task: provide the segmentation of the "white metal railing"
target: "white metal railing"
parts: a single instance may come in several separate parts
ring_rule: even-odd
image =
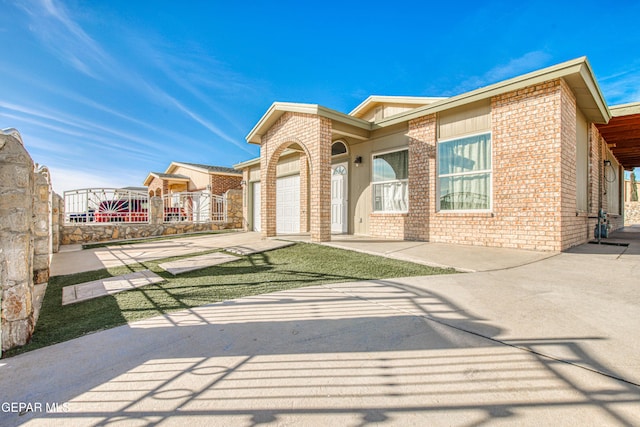
[[[149,221],[149,202],[148,195],[144,192],[125,189],[105,188],[90,188],[64,191],[65,211],[65,223],[108,223],[117,222],[144,223]]]
[[[227,222],[227,206],[225,197],[211,194],[207,191],[201,192],[185,192],[169,194],[163,197],[164,213],[164,218],[165,222],[171,222],[184,221],[197,223],[212,222]]]

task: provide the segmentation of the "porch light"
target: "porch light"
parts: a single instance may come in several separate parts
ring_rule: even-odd
[[[357,156],[356,158],[355,156],[354,163],[357,168],[361,163],[362,165],[362,158],[361,156]]]

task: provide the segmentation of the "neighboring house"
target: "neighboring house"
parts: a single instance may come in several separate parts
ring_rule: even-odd
[[[151,172],[144,181],[150,196],[162,196],[180,192],[189,192],[208,191],[215,195],[221,195],[231,189],[241,189],[242,173],[232,168],[199,164],[180,162],[172,162],[165,172]]]
[[[606,211],[611,229],[623,225],[623,170],[640,165],[640,104],[608,108],[587,59],[580,58],[449,98],[423,98],[371,96],[348,115],[314,104],[274,103],[247,136],[247,142],[260,145],[260,157],[234,166],[243,171],[245,216],[249,228],[261,231],[264,237],[280,234],[310,232],[313,241],[330,241],[332,233],[346,233],[376,237],[555,251],[581,244],[592,238],[599,211]]]

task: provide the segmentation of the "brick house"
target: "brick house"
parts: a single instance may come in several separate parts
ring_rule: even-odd
[[[242,173],[232,168],[199,164],[180,162],[172,162],[164,173],[158,172],[150,172],[143,184],[147,187],[150,196],[162,196],[180,192],[196,192],[208,190],[215,195],[221,195],[229,189],[241,189]]]
[[[347,115],[315,104],[274,103],[247,136],[247,142],[260,145],[260,157],[234,166],[244,174],[244,213],[249,229],[259,230],[266,237],[284,233],[310,233],[313,241],[328,241],[335,232],[386,238],[555,251],[564,250],[591,239],[600,209],[606,211],[611,229],[623,226],[623,170],[640,165],[640,141],[616,127],[617,120],[626,121],[640,136],[640,104],[618,109],[607,106],[587,59],[580,58],[449,98],[400,97],[371,96]]]

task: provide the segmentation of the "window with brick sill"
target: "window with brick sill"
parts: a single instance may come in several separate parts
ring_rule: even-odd
[[[399,151],[387,152],[373,155],[372,170],[373,213],[405,213],[408,209],[408,150],[401,150]]]
[[[439,141],[437,153],[438,159],[438,199],[440,211],[488,211],[491,207],[491,177],[492,173],[491,158],[491,133],[484,133],[449,140]]]

